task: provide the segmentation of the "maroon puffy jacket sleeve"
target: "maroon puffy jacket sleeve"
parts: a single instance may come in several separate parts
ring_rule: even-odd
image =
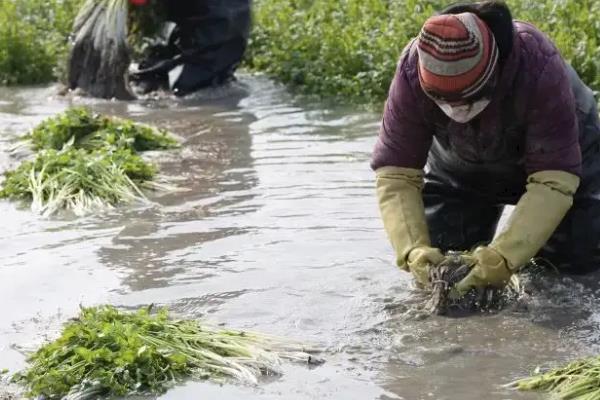
[[[546,170],[558,170],[568,172],[579,176],[581,172],[581,152],[579,144],[579,130],[576,112],[576,104],[569,80],[566,65],[557,51],[543,67],[529,101],[527,120],[528,125],[526,135],[525,167],[528,174]]]
[[[406,64],[410,53],[406,51],[398,66],[388,94],[388,98],[385,104],[379,135],[372,155],[371,166],[374,170],[386,166],[394,166],[407,168],[422,169],[426,163],[428,152],[432,142],[432,131],[426,126],[422,109],[419,104],[418,95],[413,88],[411,79],[418,79],[416,73],[411,74],[407,73]]]

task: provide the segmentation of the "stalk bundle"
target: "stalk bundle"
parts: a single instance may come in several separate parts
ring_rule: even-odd
[[[534,376],[522,379],[512,383],[508,386],[523,390],[534,390],[550,392],[553,399],[562,400],[596,400],[600,399],[600,356],[591,358],[575,361],[563,367],[554,369],[541,373],[537,372]]]
[[[12,378],[27,387],[31,396],[43,396],[48,399],[59,399],[68,395],[72,398],[95,398],[99,395],[114,396],[137,394],[161,393],[180,381],[190,378],[222,381],[226,379],[255,385],[261,375],[281,373],[281,360],[288,360],[307,363],[316,361],[300,346],[277,338],[255,333],[224,329],[218,329],[203,325],[194,320],[173,320],[164,309],[153,315],[147,307],[134,312],[123,312],[111,306],[102,306],[93,308],[83,308],[79,317],[67,324],[58,339],[42,347],[29,357],[30,367]]]
[[[175,148],[179,143],[164,131],[123,119],[95,114],[84,108],[71,108],[64,113],[46,120],[22,138],[37,152],[33,160],[26,160],[14,170],[5,173],[6,178],[0,191],[0,198],[31,201],[31,210],[44,216],[49,216],[63,209],[71,210],[78,216],[102,208],[110,208],[117,204],[146,199],[139,187],[151,181],[157,172],[156,167],[144,161],[138,153],[142,151]]]

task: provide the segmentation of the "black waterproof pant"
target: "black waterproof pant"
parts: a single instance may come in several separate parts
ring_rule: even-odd
[[[600,172],[600,125],[595,101],[587,101],[591,108],[579,114],[580,137],[583,153],[583,173],[582,182],[574,198],[574,204],[552,236],[538,255],[545,258],[558,268],[568,273],[585,273],[600,268]],[[489,243],[493,238],[503,209],[506,204],[514,204],[519,198],[507,200],[491,198],[482,193],[457,187],[450,184],[448,179],[430,170],[426,175],[423,197],[426,209],[426,216],[433,246],[440,248],[444,251],[453,250],[470,250],[477,245]]]
[[[164,0],[164,5],[168,20],[175,23],[176,27],[170,33],[165,45],[157,46],[150,51],[146,59],[140,62],[140,72],[132,75],[132,81],[148,85],[148,91],[167,86],[177,95],[184,95],[204,87],[219,85],[229,80],[240,63],[246,48],[249,34],[251,18],[251,0]]]

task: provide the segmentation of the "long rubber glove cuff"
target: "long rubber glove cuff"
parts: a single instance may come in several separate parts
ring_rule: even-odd
[[[396,253],[398,267],[408,271],[407,258],[412,249],[430,246],[430,239],[425,217],[425,212],[421,193],[424,185],[423,170],[388,166],[376,169],[376,185],[381,215],[387,235]]]
[[[580,179],[575,175],[562,171],[541,171],[532,174],[528,177],[526,191],[521,197],[508,221],[504,231],[493,240],[490,246],[506,259],[508,268],[514,272],[531,260],[552,235],[573,203],[573,196],[579,185]]]

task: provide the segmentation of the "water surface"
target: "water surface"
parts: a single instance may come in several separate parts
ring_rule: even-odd
[[[378,128],[379,115],[344,107],[334,107],[299,99],[264,78],[244,76],[233,86],[182,100],[145,100],[127,103],[56,97],[56,88],[0,89],[0,171],[17,163],[7,152],[16,136],[72,104],[86,104],[98,111],[119,115],[167,128],[183,139],[182,149],[151,155],[167,178],[188,191],[150,196],[153,204],[127,206],[80,219],[64,216],[45,220],[10,202],[0,202],[3,223],[0,237],[0,366],[16,371],[25,365],[23,356],[14,346],[30,346],[56,334],[60,324],[77,313],[79,305],[112,304],[130,308],[150,304],[166,305],[181,316],[204,319],[237,328],[257,330],[323,344],[327,363],[317,368],[288,364],[284,376],[256,387],[189,382],[165,394],[164,399],[214,398],[225,399],[537,399],[541,396],[517,393],[501,386],[541,364],[559,362],[597,350],[596,277],[583,279],[555,278],[522,306],[496,314],[457,319],[438,317],[426,318],[410,310],[417,298],[409,276],[392,266],[393,255],[379,219],[369,158]]]

